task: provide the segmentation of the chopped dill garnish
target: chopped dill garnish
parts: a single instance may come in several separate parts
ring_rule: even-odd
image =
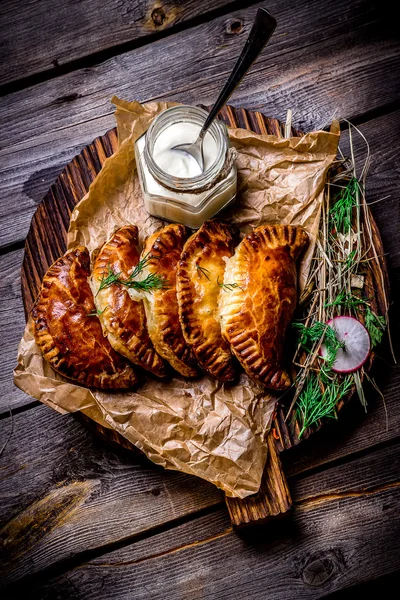
[[[301,420],[302,424],[302,428],[299,434],[300,439],[306,429],[316,423],[322,418],[336,418],[336,413],[335,408],[339,400],[345,396],[350,390],[352,386],[352,379],[349,375],[340,383],[337,378],[330,381],[328,385],[322,386],[314,372],[311,372],[308,379],[299,396],[297,403],[297,415]]]
[[[219,280],[219,276],[217,279],[217,282],[219,286],[222,290],[226,292],[230,292],[237,288],[241,289],[243,292],[243,288],[236,283],[237,282],[229,283],[220,283]]]
[[[299,344],[308,352],[313,352],[313,346],[318,342],[323,342],[327,351],[326,363],[330,369],[336,358],[337,351],[345,346],[344,342],[337,339],[334,329],[322,322],[317,321],[310,327],[306,327],[304,324],[296,322],[292,324],[292,327],[298,331],[300,335]]]
[[[201,265],[196,265],[196,268],[198,272],[199,276],[204,275],[207,279],[207,280],[211,281],[210,277],[209,276],[210,272],[209,270],[205,268],[200,266]]]
[[[360,185],[356,177],[352,177],[347,184],[337,195],[333,205],[329,212],[329,216],[337,233],[341,233],[345,234],[350,233],[352,221],[352,212],[353,208],[357,203],[357,195],[360,188]]]
[[[365,326],[369,334],[371,342],[371,346],[374,347],[378,345],[381,341],[385,330],[386,324],[385,317],[377,315],[370,308],[369,302],[357,296],[341,291],[333,302],[325,305],[326,307],[335,306],[339,306],[357,311],[361,306],[365,312],[364,319],[365,317]]]

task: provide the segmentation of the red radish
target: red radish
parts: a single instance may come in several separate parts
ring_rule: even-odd
[[[337,339],[345,344],[344,348],[337,351],[336,357],[332,367],[333,371],[341,373],[350,373],[359,369],[365,362],[369,356],[370,348],[370,340],[369,335],[365,327],[357,319],[347,316],[338,316],[329,321],[328,324],[335,332]],[[320,352],[323,357],[327,357],[327,351],[326,346],[322,343]]]

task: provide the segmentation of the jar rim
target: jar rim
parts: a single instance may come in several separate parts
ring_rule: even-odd
[[[173,176],[160,168],[152,156],[152,152],[155,141],[161,132],[160,129],[166,125],[170,120],[171,124],[178,122],[194,122],[202,126],[209,114],[202,108],[188,105],[178,105],[167,109],[155,117],[145,135],[145,139],[144,154],[148,169],[152,176],[162,184],[179,191],[188,191],[201,189],[213,179],[217,177],[225,164],[227,153],[229,149],[229,139],[227,133],[226,127],[221,121],[215,120],[212,122],[208,130],[214,138],[217,144],[218,152],[216,159],[210,167],[200,174],[192,177],[185,178]]]

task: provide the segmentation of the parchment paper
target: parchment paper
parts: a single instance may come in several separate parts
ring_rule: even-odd
[[[88,390],[61,377],[44,361],[34,339],[32,323],[30,318],[19,347],[18,362],[14,375],[15,384],[21,389],[61,413],[80,411],[105,426],[116,430],[145,452],[152,461],[167,468],[179,470],[206,479],[224,490],[227,495],[243,498],[256,492],[260,485],[267,452],[265,440],[272,418],[276,398],[258,388],[243,373],[236,385],[221,384],[206,377],[190,381],[178,375],[169,381],[162,382],[148,376],[143,385],[133,392],[115,393]],[[242,129],[229,129],[230,138],[238,153],[238,196],[235,202],[221,214],[221,218],[239,224],[243,233],[258,225],[266,222],[299,224],[305,227],[314,241],[317,232],[327,170],[336,156],[339,137],[339,125],[334,121],[330,132],[312,132],[300,138],[280,139],[274,136],[257,135]],[[141,240],[165,224],[147,213],[143,205],[135,164],[134,141],[146,130],[154,116],[174,103],[149,103],[125,102],[114,97],[119,143],[118,151],[108,159],[86,195],[72,213],[68,241],[69,248],[83,243],[92,254],[120,227],[129,223],[139,226]],[[302,262],[300,273],[300,289],[304,285],[313,249],[313,242]]]

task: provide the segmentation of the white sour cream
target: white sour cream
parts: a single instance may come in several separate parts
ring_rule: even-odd
[[[195,142],[200,132],[201,126],[194,123],[184,122],[178,122],[171,125],[162,131],[155,141],[153,152],[153,157],[158,166],[165,172],[172,176],[183,178],[190,178],[201,174],[201,170],[196,160],[187,153],[175,151],[171,148],[180,144],[191,143]],[[215,162],[218,150],[216,142],[211,134],[207,132],[204,138],[203,143],[204,169],[207,170]]]

